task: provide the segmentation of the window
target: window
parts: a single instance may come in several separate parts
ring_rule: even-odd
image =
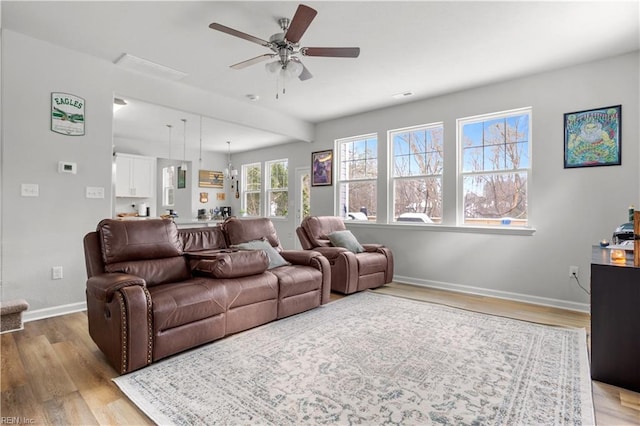
[[[261,216],[261,206],[262,174],[261,163],[254,163],[252,164],[242,165],[243,193],[242,208],[248,216]]]
[[[393,209],[392,220],[398,222],[427,223],[440,223],[442,219],[442,184],[443,162],[443,123],[433,124],[389,131],[389,136],[392,162],[390,171],[393,184],[390,203]]]
[[[169,166],[162,169],[162,205],[168,207],[173,207],[175,203],[174,197],[174,193],[175,189],[174,182],[176,181],[175,172],[175,166]]]
[[[378,174],[377,147],[377,135],[367,135],[360,137],[336,140],[339,156],[338,162],[339,166],[339,189],[338,194],[339,200],[338,205],[339,210],[337,214],[347,219],[364,220],[375,220],[377,213],[377,178]]]
[[[286,217],[288,213],[288,160],[277,160],[266,162],[267,178],[268,186],[266,189],[268,208],[268,217]]]
[[[462,119],[458,119],[458,144],[460,152],[460,160],[459,165],[462,188],[461,194],[463,210],[460,214],[464,225],[507,225],[528,226],[528,192],[527,187],[530,170],[531,134],[530,126],[531,118],[531,108],[522,109]]]

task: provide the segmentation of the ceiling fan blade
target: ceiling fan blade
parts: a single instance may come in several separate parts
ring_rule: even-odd
[[[275,56],[274,54],[264,54],[235,64],[230,66],[231,68],[236,69],[242,69],[247,67],[256,63],[258,63],[271,58]]]
[[[219,31],[223,32],[230,35],[259,44],[266,47],[272,47],[270,42],[253,36],[237,30],[230,28],[218,23],[210,23],[209,28]]]
[[[304,81],[309,79],[313,77],[313,76],[302,62],[296,57],[292,57],[291,60],[300,64],[303,68],[301,73],[298,78],[300,79],[298,80]]]
[[[300,53],[305,56],[332,57],[336,57],[355,58],[359,56],[360,51],[360,47],[307,47],[300,49]]]
[[[317,14],[317,11],[305,5],[300,4],[297,9],[285,35],[285,39],[292,43],[298,43],[305,32]]]

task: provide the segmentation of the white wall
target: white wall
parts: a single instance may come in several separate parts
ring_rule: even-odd
[[[312,140],[314,126],[261,107],[207,93],[178,82],[171,82],[123,70],[110,63],[2,28],[1,74],[2,78],[2,156],[0,214],[1,258],[0,284],[2,300],[25,298],[30,305],[26,320],[82,309],[85,304],[86,275],[82,239],[87,232],[94,230],[99,220],[112,216],[112,150],[112,104],[114,92],[150,102],[291,136],[292,140]],[[86,135],[78,137],[63,136],[50,131],[50,92],[67,92],[86,99]],[[203,155],[203,169],[223,170],[224,155]],[[23,182],[39,184],[40,196],[36,198],[20,197],[20,186]],[[58,174],[57,165],[60,160],[77,162],[78,175]],[[104,187],[105,199],[87,199],[84,192],[87,186]],[[212,208],[221,203],[215,201],[215,193],[209,190],[210,202],[200,207],[195,202],[190,213],[195,217],[197,208]],[[52,266],[64,266],[64,279],[51,281]],[[200,189],[192,185],[192,199],[197,200]],[[193,182],[197,182],[197,166],[190,171]],[[198,157],[188,153],[193,164],[197,164]]]
[[[579,277],[583,286],[589,288],[591,247],[603,238],[609,238],[616,226],[627,221],[627,209],[630,204],[640,207],[639,138],[639,59],[636,53],[485,87],[318,124],[315,146],[319,149],[333,148],[334,139],[377,132],[379,140],[379,164],[386,168],[387,154],[384,147],[388,130],[413,125],[442,121],[445,127],[445,172],[443,188],[445,196],[445,220],[455,225],[456,118],[529,106],[533,106],[533,171],[530,181],[530,221],[536,232],[531,236],[502,235],[465,232],[445,232],[430,228],[348,224],[363,242],[381,241],[393,249],[396,265],[395,280],[526,300],[588,311],[589,297],[568,276],[569,265],[580,267]],[[563,113],[618,104],[622,105],[622,166],[563,169]],[[312,213],[319,215],[334,215],[334,187],[313,188],[311,198]],[[386,212],[386,184],[381,178],[378,193],[378,212]]]

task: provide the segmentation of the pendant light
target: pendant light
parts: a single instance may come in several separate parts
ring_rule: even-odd
[[[200,128],[199,151],[199,168],[202,168],[202,116],[200,116]]]
[[[183,158],[181,168],[181,170],[187,171],[188,170],[188,166],[186,160],[186,133],[187,119],[180,119],[183,123]]]
[[[165,125],[168,127],[169,131],[169,160],[173,159],[172,158],[172,128],[173,126],[169,124]]]
[[[231,142],[227,140],[228,148],[228,162],[227,167],[224,172],[225,178],[233,180],[237,175],[238,173],[236,169],[233,166],[231,162],[231,157],[230,146]]]

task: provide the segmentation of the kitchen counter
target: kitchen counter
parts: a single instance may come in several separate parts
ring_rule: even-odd
[[[181,218],[179,217],[174,219],[174,221],[179,228],[198,227],[213,226],[217,226],[225,220],[221,220],[211,219],[212,220],[197,219]]]

